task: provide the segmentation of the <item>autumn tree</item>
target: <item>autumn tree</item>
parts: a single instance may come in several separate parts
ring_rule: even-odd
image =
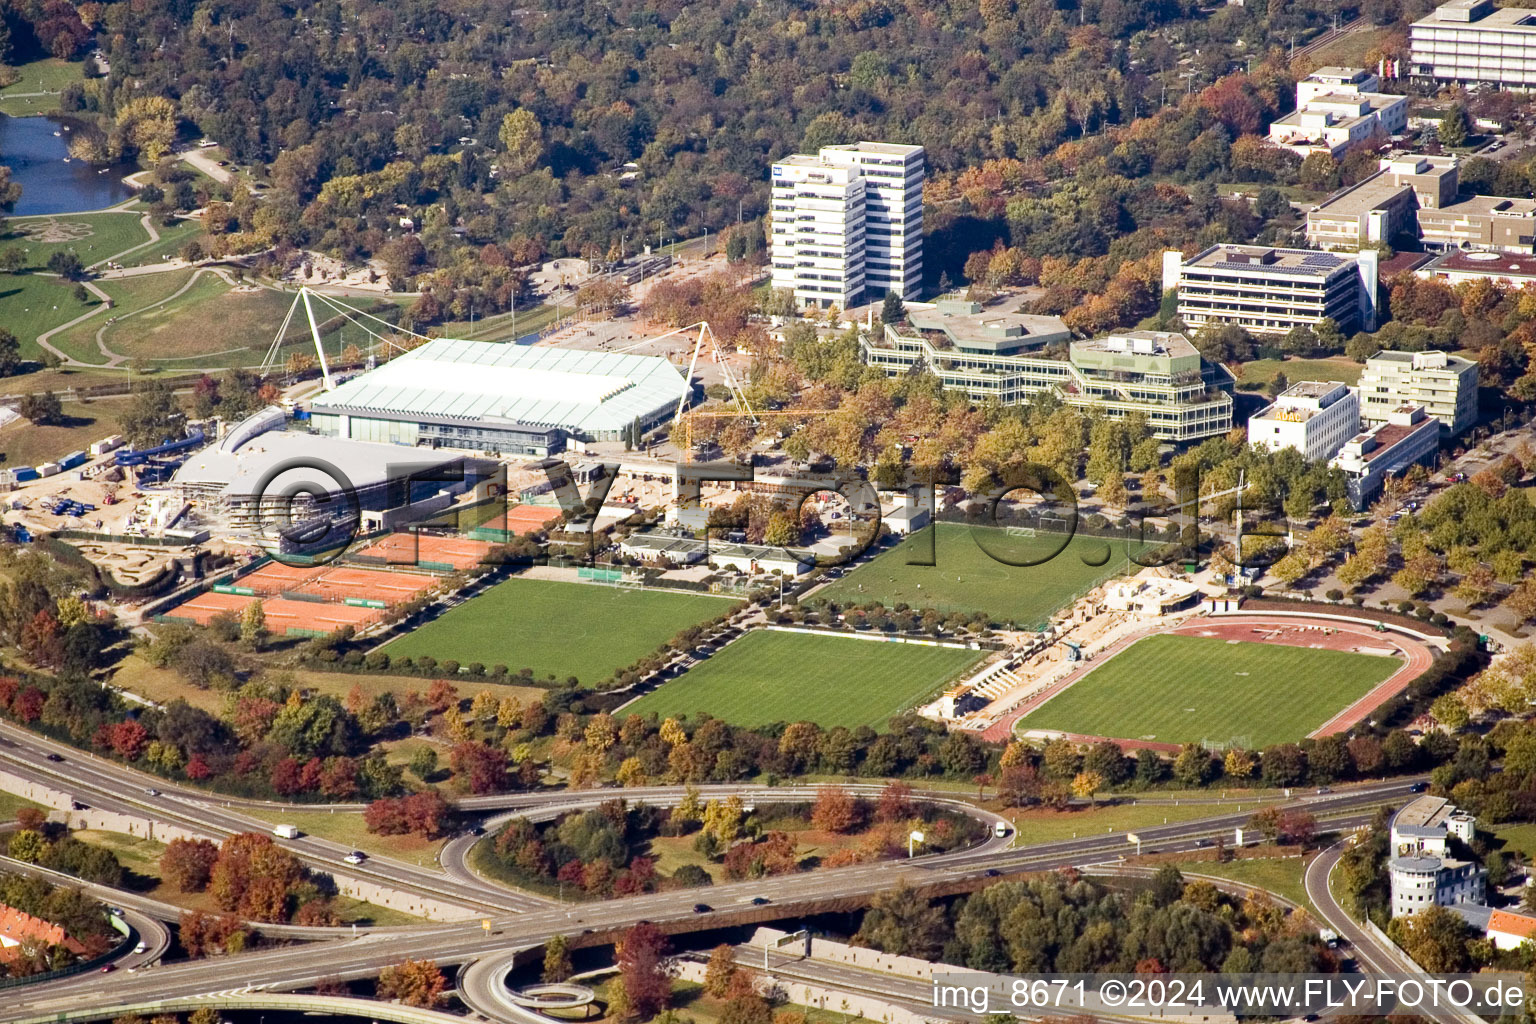
[[[573,970],[568,939],[563,935],[554,935],[546,942],[542,973],[542,980],[547,983],[561,983],[571,976]]]
[[[397,965],[384,968],[379,974],[377,992],[384,999],[395,999],[407,1005],[426,1007],[431,1007],[438,1004],[446,987],[446,979],[434,960],[412,960],[408,959]]]
[[[704,986],[707,993],[716,998],[725,998],[729,992],[737,972],[734,950],[730,944],[721,943],[712,951],[706,967]]]
[[[209,839],[173,839],[166,848],[159,861],[162,878],[183,893],[201,892],[207,887],[215,863],[219,856],[219,847]]]
[[[616,944],[616,949],[625,1015],[630,1020],[649,1020],[669,1005],[673,967],[670,961],[668,940],[654,924],[642,922],[628,929]]]
[[[823,786],[818,789],[817,796],[812,809],[811,818],[812,825],[816,828],[837,833],[846,832],[853,828],[857,821],[857,807],[854,799],[844,788],[833,786]]]

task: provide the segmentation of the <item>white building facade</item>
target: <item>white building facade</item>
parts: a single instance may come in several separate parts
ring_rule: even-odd
[[[1269,124],[1269,141],[1304,157],[1320,151],[1339,156],[1352,145],[1378,140],[1403,131],[1407,122],[1407,97],[1378,92],[1381,80],[1374,74],[1358,68],[1323,67],[1296,83],[1296,110]]]
[[[925,168],[923,147],[862,142],[850,145],[823,148],[818,155],[793,155],[772,165],[771,254],[773,288],[791,290],[800,305],[848,307],[865,300],[876,301],[893,291],[904,298],[916,298],[922,287],[922,198]]]
[[[1486,83],[1509,89],[1528,90],[1536,87],[1536,11],[1515,6],[1500,8],[1491,0],[1452,0],[1410,26],[1410,66],[1413,76],[1435,82]]]
[[[1276,398],[1275,402],[1250,418],[1248,425],[1249,444],[1261,444],[1273,452],[1289,447],[1300,451],[1309,462],[1321,462],[1334,456],[1359,430],[1361,422],[1358,395],[1346,385],[1336,382],[1297,382]]]
[[[1425,795],[1411,801],[1394,815],[1390,828],[1390,857],[1388,864],[1393,917],[1409,917],[1429,907],[1483,902],[1486,894],[1486,872],[1478,863],[1453,858],[1449,840],[1453,838],[1468,844],[1474,836],[1475,823],[1471,816],[1459,812],[1443,798]]]
[[[1367,359],[1359,384],[1362,418],[1367,425],[1386,424],[1392,412],[1406,405],[1421,406],[1427,415],[1439,421],[1442,432],[1456,437],[1475,423],[1478,416],[1478,365],[1473,361],[1441,351],[1406,352],[1382,351]]]
[[[1177,289],[1177,309],[1180,319],[1192,329],[1229,322],[1259,334],[1285,334],[1298,325],[1315,329],[1325,318],[1331,319],[1345,332],[1377,329],[1378,252],[1336,253],[1246,245],[1216,244],[1187,259],[1178,250],[1164,252],[1162,289]]]

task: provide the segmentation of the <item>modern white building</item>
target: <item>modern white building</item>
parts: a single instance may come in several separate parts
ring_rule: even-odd
[[[1319,462],[1332,458],[1359,429],[1361,422],[1358,395],[1345,384],[1329,381],[1305,381],[1294,384],[1276,398],[1272,404],[1250,418],[1248,425],[1249,444],[1260,444],[1272,451],[1290,448],[1300,451],[1309,462]]]
[[[1426,795],[1413,800],[1398,811],[1391,821],[1389,872],[1393,918],[1411,916],[1429,907],[1483,902],[1486,888],[1486,871],[1475,862],[1457,859],[1450,855],[1449,839],[1453,837],[1468,844],[1474,836],[1475,823],[1471,816],[1461,813],[1444,798]]]
[[[1215,244],[1186,260],[1179,251],[1164,252],[1162,289],[1177,288],[1177,315],[1193,330],[1210,324],[1233,323],[1260,334],[1285,334],[1298,325],[1315,328],[1326,318],[1332,319],[1344,333],[1377,329],[1379,253],[1371,249],[1357,253],[1337,253],[1247,245]]]
[[[1389,413],[1387,422],[1351,437],[1329,464],[1345,474],[1350,499],[1355,510],[1364,509],[1382,492],[1386,480],[1402,473],[1415,464],[1433,465],[1440,441],[1440,425],[1434,417],[1427,416],[1421,406],[1402,406]]]
[[[1526,90],[1536,86],[1536,10],[1512,6],[1499,9],[1492,0],[1450,0],[1410,27],[1410,65],[1412,76],[1437,82],[1486,83],[1503,88]]]
[[[1459,435],[1475,423],[1478,415],[1478,363],[1441,351],[1404,352],[1382,351],[1368,358],[1358,386],[1362,418],[1368,426],[1389,423],[1390,414],[1406,405],[1422,407],[1427,415],[1438,420],[1442,434]]]
[[[794,154],[772,165],[771,254],[773,288],[791,290],[799,304],[847,308],[863,300],[876,301],[893,291],[905,298],[914,298],[920,293],[922,273],[922,198],[925,169],[923,147],[860,141],[853,145],[825,147],[816,155]]]
[[[824,147],[820,155],[825,163],[857,169],[864,179],[866,190],[865,213],[865,278],[866,300],[874,301],[893,291],[905,299],[918,297],[921,291],[923,264],[923,189],[925,178],[925,150],[920,146],[861,141],[852,145]]]
[[[1386,138],[1405,129],[1407,122],[1407,97],[1378,92],[1380,80],[1375,74],[1356,68],[1323,67],[1296,83],[1296,109],[1269,125],[1269,141],[1303,157],[1319,151],[1338,157],[1352,145]]]

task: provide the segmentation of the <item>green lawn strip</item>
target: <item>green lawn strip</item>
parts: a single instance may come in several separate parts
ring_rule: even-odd
[[[188,240],[205,237],[201,222],[196,219],[181,219],[168,226],[156,222],[155,226],[159,239],[136,248],[116,261],[127,267],[135,267],[162,263],[168,257],[179,256],[182,247]]]
[[[38,426],[19,419],[0,428],[0,464],[9,467],[36,465],[88,447],[90,443],[119,432],[119,418],[126,410],[129,400],[125,398],[95,399],[85,404],[74,401],[63,401],[62,408],[69,421],[61,425]],[[62,476],[59,480],[59,490],[68,485]]]
[[[621,714],[633,713],[696,717],[705,712],[734,725],[750,727],[778,722],[815,721],[823,727],[867,725],[882,729],[890,716],[915,706],[980,658],[980,652],[961,649],[880,642],[858,638],[765,631],[756,631],[744,637],[624,709]]]
[[[30,807],[35,808],[42,808],[42,805],[13,793],[0,791],[0,822],[8,822],[13,820],[19,810]]]
[[[1282,371],[1290,384],[1305,380],[1337,381],[1351,385],[1356,385],[1364,369],[1363,365],[1347,359],[1264,359],[1247,362],[1241,366],[1240,383],[1260,382],[1267,385]]]
[[[514,673],[527,666],[537,678],[575,676],[583,685],[594,686],[651,652],[689,625],[702,622],[732,609],[732,602],[708,596],[587,584],[513,578],[504,581],[410,633],[389,643],[385,649],[393,658],[430,656],[438,660],[453,659],[461,663],[506,664]]]
[[[1396,671],[1402,663],[1395,658],[1281,645],[1246,643],[1230,644],[1215,638],[1164,635],[1144,638],[1093,671],[1019,722],[1019,730],[1055,730],[1090,735],[1175,743],[1202,742],[1256,749],[1280,742],[1297,741]],[[1283,700],[1276,690],[1278,680],[1284,680]]]
[[[23,360],[40,361],[44,350],[35,342],[38,336],[100,306],[99,300],[92,296],[84,303],[74,296],[76,285],[55,276],[24,274],[0,274],[0,322],[19,339]]]
[[[1078,535],[1067,539],[1059,535],[1013,536],[1002,528],[940,523],[935,544],[926,529],[811,595],[811,600],[855,604],[879,601],[888,607],[904,602],[916,608],[934,608],[942,611],[985,612],[996,621],[1012,621],[1027,627],[1047,622],[1051,615],[1106,579],[1126,572],[1128,551],[1125,541]],[[907,564],[931,559],[936,564]],[[1030,561],[1041,562],[1035,565],[1009,564]]]
[[[1309,910],[1314,909],[1306,894],[1304,879],[1307,861],[1300,857],[1254,857],[1221,862],[1209,861],[1180,862],[1175,865],[1185,875],[1200,874],[1213,876],[1258,887],[1281,896]]]
[[[224,702],[224,691],[196,688],[172,670],[154,667],[136,654],[130,654],[121,661],[111,679],[113,685],[160,704],[179,699],[215,714],[221,713]],[[301,669],[292,672],[293,681],[300,687],[343,698],[356,686],[371,700],[386,690],[400,696],[411,690],[422,690],[431,685],[432,679],[402,675],[354,673],[328,673]],[[498,698],[511,697],[523,703],[542,698],[545,691],[536,687],[511,685],[477,678],[464,678],[457,681],[461,695],[468,699],[483,690],[489,690]]]
[[[46,58],[14,66],[20,77],[17,82],[0,90],[0,113],[18,117],[52,113],[58,109],[58,95],[37,96],[24,94],[46,93],[55,95],[71,82],[83,80],[83,61],[72,62],[54,58]]]
[[[101,304],[94,316],[49,339],[55,346],[81,362],[103,362],[106,358],[97,346],[96,335],[110,318],[118,318],[156,302],[166,299],[187,283],[192,271],[183,270],[126,278],[101,280],[94,283],[112,298],[112,306]]]
[[[63,213],[10,218],[0,239],[0,248],[20,248],[26,257],[25,268],[35,270],[46,269],[48,258],[58,251],[73,251],[86,266],[109,258],[129,248],[149,241],[137,212],[98,212],[81,214]],[[41,241],[47,231],[61,232],[70,238],[62,241]]]
[[[1073,807],[1065,810],[1035,809],[1003,811],[1015,824],[1017,835],[1014,845],[1023,847],[1075,838],[1082,838],[1195,820],[1216,815],[1255,809],[1268,801],[1256,798],[1253,802],[1217,808],[1197,804],[1157,805],[1126,803],[1102,803],[1090,808]],[[1128,845],[1127,854],[1135,853]]]

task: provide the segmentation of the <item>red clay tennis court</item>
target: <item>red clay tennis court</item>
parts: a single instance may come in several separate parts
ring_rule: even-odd
[[[236,586],[250,588],[258,595],[269,596],[295,589],[301,584],[324,574],[325,568],[293,566],[272,560],[234,582]]]
[[[547,524],[561,515],[561,510],[557,507],[533,505],[515,505],[482,524],[482,528],[520,533],[533,532],[544,528]]]
[[[200,625],[206,625],[217,615],[228,612],[238,614],[250,603],[257,599],[250,596],[210,592],[200,594],[188,601],[178,605],[166,613],[169,618],[190,620]]]
[[[383,610],[329,602],[300,601],[284,598],[269,598],[262,603],[267,626],[272,632],[282,634],[291,629],[311,630],[317,632],[330,632],[344,625],[360,628],[378,621]]]
[[[296,591],[341,599],[348,598],[363,598],[379,600],[392,604],[401,603],[430,588],[439,581],[434,577],[411,573],[401,573],[336,566],[290,589]]]
[[[482,563],[494,546],[480,541],[424,534],[395,533],[375,541],[356,553],[361,556],[381,559],[391,564],[410,565],[421,563],[446,564],[460,570],[472,568]]]

